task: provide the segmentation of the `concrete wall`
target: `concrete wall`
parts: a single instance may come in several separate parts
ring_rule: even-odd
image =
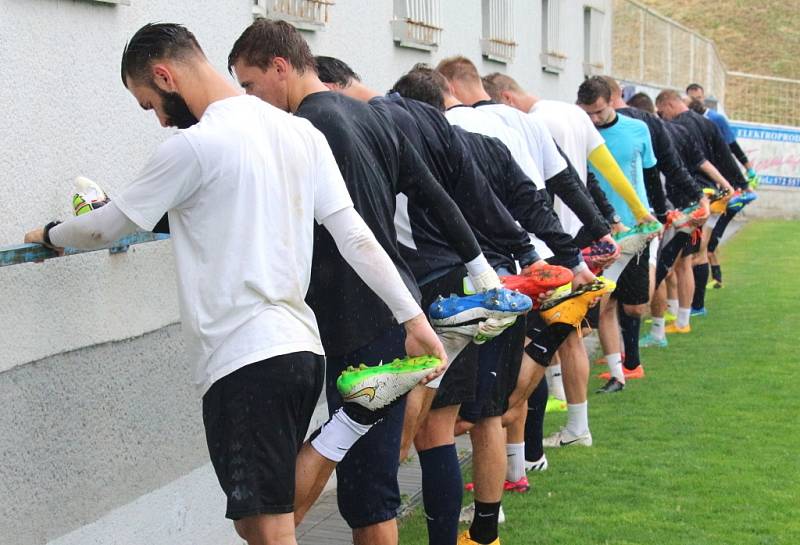
[[[114,543],[223,544],[237,541],[223,515],[224,502],[208,462],[200,419],[200,402],[194,396],[179,334],[174,268],[169,241],[137,246],[125,254],[113,256],[101,252],[0,269],[0,438],[0,540],[4,545]],[[119,56],[128,37],[146,21],[181,21],[194,31],[212,61],[223,71],[230,45],[251,20],[252,0],[135,0],[128,6],[85,0],[0,0],[0,147],[0,190],[0,246],[18,243],[26,230],[70,213],[71,180],[79,173],[100,182],[112,196],[139,170],[156,145],[171,133],[160,128],[152,113],[143,113],[120,83]],[[480,60],[480,0],[442,0],[444,31],[441,47],[434,53],[395,47],[390,29],[393,0],[337,0],[327,28],[306,35],[314,51],[345,58],[373,86],[385,90],[410,66],[460,53],[477,60],[481,71],[507,71],[541,96],[572,101],[583,74],[583,2],[563,2],[561,37],[568,64],[561,75],[543,74],[540,68],[540,1],[515,1],[516,59],[508,65]],[[610,12],[606,11],[605,56],[608,60]],[[606,0],[585,2],[603,10]]]

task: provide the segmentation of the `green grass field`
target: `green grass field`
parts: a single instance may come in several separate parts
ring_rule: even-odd
[[[726,545],[800,544],[800,358],[798,348],[800,321],[800,237],[800,222],[752,222],[721,248],[725,289],[708,291],[709,316],[693,319],[691,335],[670,336],[670,348],[643,350],[646,379],[630,381],[624,393],[603,397],[590,393],[590,419],[595,446],[549,450],[550,470],[529,476],[533,489],[527,494],[505,495],[503,504],[508,521],[500,527],[503,544]],[[403,523],[400,542],[404,544],[427,544],[423,517],[419,510]],[[564,414],[548,415],[546,434],[564,424]],[[592,391],[602,383],[594,377],[589,385]],[[603,369],[593,365],[593,375]]]

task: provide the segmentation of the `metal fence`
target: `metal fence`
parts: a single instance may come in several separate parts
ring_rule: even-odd
[[[744,121],[795,126],[800,126],[800,80],[764,76],[735,72],[727,72],[727,92],[724,108],[726,113],[730,118]]]
[[[724,103],[726,91],[726,70],[712,41],[689,29],[632,0],[613,0],[612,61],[612,73],[618,79],[651,87],[683,90],[690,83],[697,82],[702,84],[707,94],[716,97],[720,103]]]

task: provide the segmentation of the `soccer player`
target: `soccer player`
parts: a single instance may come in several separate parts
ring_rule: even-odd
[[[229,56],[229,66],[246,92],[308,120],[325,135],[358,210],[405,273],[405,278],[417,289],[415,276],[400,253],[394,220],[396,212],[396,195],[403,192],[410,201],[428,208],[428,219],[439,231],[444,242],[454,250],[466,268],[458,280],[468,276],[478,292],[500,286],[499,278],[482,253],[474,235],[459,209],[427,168],[408,140],[385,110],[331,91],[318,78],[314,57],[298,30],[286,22],[261,19],[249,26],[235,43]],[[351,363],[398,351],[402,345],[402,333],[348,265],[338,258],[333,241],[318,229],[309,301],[312,308],[321,307],[320,325],[327,356],[329,404],[334,407],[340,402],[333,383],[336,372]],[[385,448],[354,448],[339,470],[340,510],[353,528],[357,543],[383,543],[397,541],[395,518],[400,499],[396,478],[403,421],[404,407],[400,404],[372,431],[373,440]],[[348,315],[373,317],[357,324],[344,318]]]
[[[735,162],[716,125],[705,117],[690,110],[676,91],[664,90],[656,98],[656,106],[660,116],[669,121],[682,125],[687,129],[707,160],[717,169],[722,178],[714,180],[722,190],[731,191],[735,188],[747,190],[748,184]],[[692,306],[692,313],[701,315],[705,313],[705,292],[709,274],[707,247],[714,227],[718,218],[712,217],[704,227],[700,250],[695,256],[693,270],[695,281],[695,291]],[[688,324],[674,324],[674,328],[668,328],[668,332],[688,333],[692,330]]]
[[[151,230],[168,210],[178,277],[181,313],[189,355],[196,365],[195,382],[203,401],[203,417],[210,457],[228,501],[226,516],[234,520],[237,532],[251,544],[294,544],[295,509],[307,509],[322,489],[335,464],[325,453],[330,449],[346,452],[382,414],[368,411],[354,402],[337,411],[311,442],[302,443],[324,381],[323,350],[314,314],[304,300],[310,279],[315,220],[324,226],[349,264],[357,270],[406,331],[405,347],[408,353],[444,355],[440,343],[391,260],[356,211],[324,137],[309,124],[240,92],[212,67],[194,36],[183,26],[165,23],[145,25],[130,39],[123,54],[121,72],[123,83],[144,110],[153,110],[162,125],[184,128],[160,145],[141,173],[111,202],[93,212],[29,232],[24,240],[53,247],[100,248],[138,229]],[[383,387],[398,389],[387,401],[414,384],[401,388],[400,375],[386,374]]]
[[[617,163],[626,169],[626,177],[630,180],[640,200],[645,207],[649,207],[644,180],[653,180],[649,184],[660,183],[656,162],[647,125],[640,121],[616,114],[611,101],[611,88],[605,79],[595,76],[583,82],[578,89],[577,104],[586,112],[605,140]],[[647,246],[627,264],[619,277],[617,288],[609,298],[601,303],[600,312],[599,333],[610,372],[609,381],[598,391],[605,393],[619,392],[624,388],[626,379],[621,361],[617,304],[621,302],[623,314],[631,318],[640,318],[645,311],[649,298],[649,276],[648,257],[649,249]],[[635,225],[637,217],[599,172],[595,172],[603,189],[622,220],[622,225]],[[633,373],[641,375],[641,365]],[[638,343],[638,327],[634,343]]]

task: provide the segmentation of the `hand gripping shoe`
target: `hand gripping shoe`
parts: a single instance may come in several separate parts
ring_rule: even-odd
[[[732,198],[728,201],[726,209],[728,211],[736,211],[741,210],[745,206],[758,198],[756,194],[752,191],[748,192],[743,192],[737,191]]]
[[[432,303],[429,309],[429,317],[432,325],[437,332],[457,332],[474,338],[480,331],[480,324],[489,319],[506,322],[508,318],[524,314],[531,310],[533,304],[529,296],[504,288],[498,288],[472,295],[462,296],[452,295],[448,298],[440,297]]]
[[[103,206],[109,202],[109,199],[101,188],[93,181],[85,177],[79,176],[74,181],[75,192],[72,199],[73,210],[75,216],[83,215]]]
[[[441,364],[441,360],[432,356],[420,356],[420,357],[397,359],[385,365],[367,366],[363,363],[357,367],[351,366],[341,373],[336,382],[337,389],[341,395],[345,403],[354,403],[374,412],[389,406],[411,390],[426,376],[431,373]]]
[[[577,328],[581,323],[592,303],[604,294],[612,292],[617,286],[614,282],[601,277],[594,281],[568,293],[554,296],[543,302],[539,310],[541,316],[548,325],[555,323],[564,323]]]
[[[626,231],[618,233],[613,236],[614,240],[619,244],[621,253],[633,255],[640,253],[651,239],[661,231],[662,226],[660,222],[654,221],[637,225]]]
[[[535,301],[542,294],[548,291],[553,290],[572,281],[573,275],[569,269],[559,266],[546,264],[539,266],[524,269],[521,274],[505,276],[500,277],[504,287],[511,290],[515,290],[531,298]]]
[[[601,240],[595,242],[590,246],[582,250],[582,255],[585,262],[593,274],[598,274],[603,270],[598,263],[606,261],[615,255],[619,248],[610,242]]]

